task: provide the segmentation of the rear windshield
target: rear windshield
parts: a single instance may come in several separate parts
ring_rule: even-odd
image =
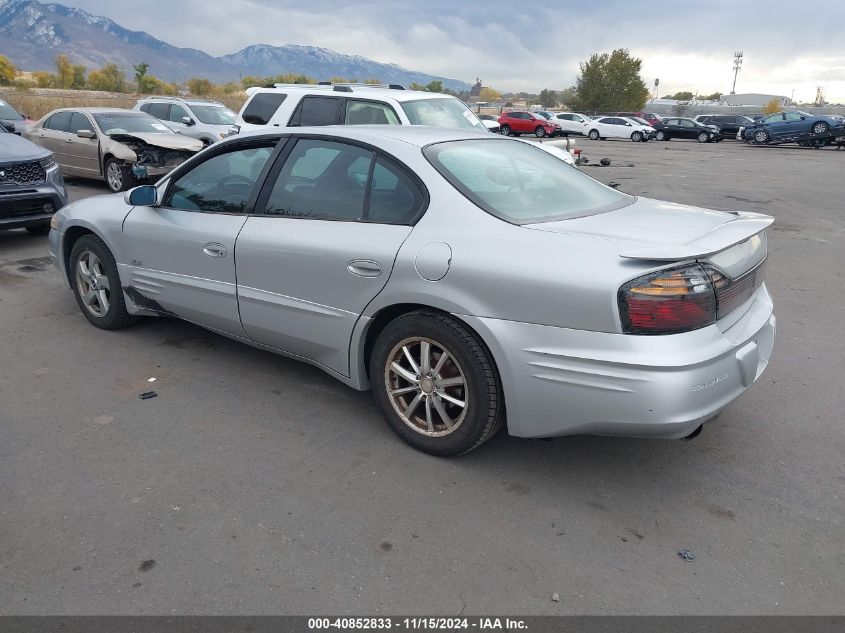
[[[171,129],[169,128],[158,119],[148,114],[140,112],[116,112],[114,113],[94,114],[94,118],[100,128],[104,134],[109,135],[127,133],[172,133]]]
[[[402,107],[412,125],[423,125],[444,128],[457,128],[486,129],[480,120],[467,106],[457,99],[451,98],[432,98],[401,102]]]
[[[494,139],[453,141],[430,145],[424,149],[424,154],[436,169],[458,190],[482,209],[501,219],[514,224],[527,224],[560,220],[614,210],[632,203],[634,198],[607,187],[544,151],[527,143],[516,140]]]
[[[231,125],[235,123],[236,115],[233,111],[223,106],[209,105],[190,105],[191,109],[199,121],[205,124],[216,125]]]

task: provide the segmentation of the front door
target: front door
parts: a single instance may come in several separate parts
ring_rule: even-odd
[[[69,133],[65,141],[64,151],[68,165],[79,175],[95,178],[101,173],[99,151],[99,138],[86,138],[78,135],[81,130],[95,133],[97,129],[92,120],[85,114],[81,112],[73,112],[70,120]]]
[[[165,313],[172,313],[182,318],[219,331],[244,336],[238,315],[236,290],[235,243],[254,201],[261,173],[273,151],[275,142],[245,142],[212,154],[186,172],[177,173],[164,192],[160,206],[133,208],[123,224],[128,268],[122,278],[128,279],[133,299],[142,306]]]
[[[367,148],[331,140],[299,138],[283,165],[275,165],[253,215],[248,218],[237,241],[238,296],[241,320],[248,336],[258,342],[317,362],[341,374],[349,376],[349,346],[353,329],[363,310],[387,283],[397,253],[423,208],[425,198],[419,185],[398,166]]]

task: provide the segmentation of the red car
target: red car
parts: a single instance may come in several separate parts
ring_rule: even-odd
[[[642,119],[648,122],[651,126],[662,121],[662,117],[655,113],[646,112],[642,111],[636,112],[622,112],[616,113],[616,116],[627,117],[633,117]]]
[[[561,133],[561,129],[559,125],[547,119],[541,115],[525,111],[509,111],[511,112],[502,113],[498,120],[501,133],[506,136],[526,134],[533,134],[538,137],[553,136]]]

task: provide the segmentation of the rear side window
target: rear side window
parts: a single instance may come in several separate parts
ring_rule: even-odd
[[[243,119],[245,123],[257,125],[267,125],[270,121],[280,106],[286,99],[287,95],[283,93],[273,92],[262,92],[254,95],[247,105],[243,113]]]
[[[332,97],[306,96],[297,107],[289,123],[289,126],[317,126],[334,125],[338,123],[340,104],[340,99]]]
[[[43,128],[58,131],[66,132],[70,131],[70,123],[72,112],[58,112],[53,115],[43,124]]]
[[[149,103],[142,106],[142,110],[149,113],[150,115],[162,120],[166,120],[169,118],[170,104],[166,103]]]
[[[412,222],[423,205],[423,196],[416,184],[400,169],[379,156],[373,169],[373,175],[367,212],[365,218],[369,222],[387,224],[408,224]]]
[[[396,114],[392,108],[386,104],[374,102],[351,100],[347,101],[344,124],[349,125],[374,124],[387,124],[398,125],[400,122]]]
[[[169,188],[162,205],[169,208],[193,211],[227,213],[242,213],[264,165],[273,151],[272,146],[262,146],[237,149],[211,157],[180,176]]]

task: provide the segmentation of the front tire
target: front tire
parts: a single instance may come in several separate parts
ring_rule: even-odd
[[[588,136],[591,140],[595,141],[599,140],[600,136],[599,132],[594,129],[589,132]]]
[[[478,338],[464,325],[448,315],[427,311],[416,311],[399,317],[387,325],[377,338],[370,358],[370,378],[375,398],[388,425],[403,441],[420,451],[439,456],[455,456],[472,450],[491,438],[501,426],[504,419],[504,405],[499,377],[489,353]]]
[[[542,138],[546,136],[546,132],[544,128],[542,126],[538,126],[535,130],[535,136],[538,138]]]
[[[501,134],[505,136],[511,136],[512,132],[510,126],[506,125],[502,125],[500,131]]]
[[[136,180],[132,174],[130,168],[116,158],[110,158],[105,162],[104,171],[105,181],[110,191],[114,193],[125,191],[135,186]]]
[[[769,140],[769,134],[764,130],[760,130],[755,132],[753,138],[754,142],[760,144],[766,144]]]
[[[634,131],[631,136],[631,140],[634,142],[640,142],[643,140],[643,136],[641,132],[637,131]]]
[[[697,139],[699,143],[705,143],[709,142],[710,138],[709,134],[705,132],[700,132],[697,138]]]
[[[115,260],[105,243],[97,237],[89,234],[81,237],[74,243],[70,258],[70,273],[71,285],[77,302],[85,317],[94,325],[102,329],[112,330],[125,327],[133,323],[137,318],[128,313],[125,303]]]
[[[829,129],[829,125],[825,122],[816,122],[812,127],[812,133],[817,134],[822,134],[826,133]]]

